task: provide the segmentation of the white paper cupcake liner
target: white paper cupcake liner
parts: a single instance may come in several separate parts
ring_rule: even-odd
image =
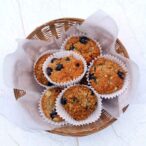
[[[49,88],[55,86],[53,85],[51,86],[45,85],[39,82],[35,74],[34,69],[37,62],[40,58],[41,57],[46,54],[51,53],[51,54],[59,51],[57,50],[53,49],[55,50],[48,50],[42,53],[36,60],[33,66],[33,74],[34,78],[37,83],[38,84],[43,87],[45,88]]]
[[[56,101],[56,108],[57,112],[60,116],[61,117],[70,124],[76,126],[80,126],[92,123],[96,121],[100,118],[102,110],[102,101],[100,97],[100,96],[97,95],[92,88],[92,87],[84,85],[77,84],[69,86],[62,91],[58,96],[57,100]],[[73,86],[85,86],[92,90],[96,96],[97,98],[98,103],[96,108],[94,112],[88,117],[86,118],[88,119],[78,121],[73,119],[67,112],[63,107],[60,102],[61,99],[64,93],[68,88],[72,87]]]
[[[48,57],[48,58],[44,63],[43,68],[43,72],[45,76],[48,80],[48,81],[57,86],[64,86],[64,87],[69,85],[73,85],[72,84],[80,82],[80,81],[84,76],[87,70],[87,65],[85,59],[79,54],[75,52],[71,51],[62,51],[55,53],[52,55]],[[52,81],[50,77],[48,76],[46,72],[46,68],[47,68],[49,63],[50,63],[53,58],[60,58],[70,56],[70,55],[74,55],[72,56],[79,60],[81,60],[84,66],[84,70],[82,74],[78,77],[70,81],[66,82],[56,82]]]
[[[48,89],[54,88],[56,87],[51,87],[49,88],[48,88],[42,92],[41,97],[38,104],[38,109],[39,113],[43,120],[49,124],[56,125],[56,126],[60,126],[67,125],[67,122],[66,121],[56,122],[46,117],[44,113],[42,108],[42,104],[41,104],[43,96]],[[59,115],[58,112],[57,114]]]
[[[107,55],[103,55],[96,58],[91,62],[88,68],[87,74],[86,75],[88,83],[88,85],[92,87],[96,94],[97,93],[99,96],[100,94],[100,97],[107,99],[109,99],[117,97],[123,94],[127,89],[129,84],[130,78],[128,72],[128,68],[127,70],[126,64],[125,64],[117,57],[109,54]],[[109,94],[102,94],[98,93],[90,83],[89,76],[89,72],[91,67],[96,59],[101,58],[103,57],[109,59],[113,61],[123,68],[126,72],[126,78],[125,76],[123,87],[117,91]]]
[[[102,48],[99,42],[96,41],[93,37],[86,34],[86,33],[81,32],[79,33],[70,35],[70,36],[66,38],[64,42],[62,43],[61,48],[62,51],[65,50],[65,46],[68,40],[72,37],[76,37],[85,36],[91,39],[95,42],[98,47],[100,51],[100,55],[104,54],[103,53]],[[67,50],[66,49],[66,51],[67,51]],[[92,61],[92,60],[91,59],[91,61]]]

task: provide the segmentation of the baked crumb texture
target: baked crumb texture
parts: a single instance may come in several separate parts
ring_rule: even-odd
[[[123,87],[124,81],[126,75],[126,71],[124,71],[122,67],[113,61],[110,60],[103,57],[101,57],[94,61],[94,62],[89,71],[89,81],[91,85],[97,92],[97,93],[102,94],[109,94],[115,92],[119,90]]]
[[[73,119],[78,121],[87,119],[95,110],[98,103],[96,95],[95,95],[91,89],[85,86],[81,85],[77,85],[69,88],[65,91],[60,101],[62,105],[66,111]]]
[[[80,76],[84,71],[84,65],[82,61],[78,59],[77,59],[71,55],[63,58],[53,58],[49,64],[48,63],[47,71],[46,69],[47,74],[53,82],[62,83],[64,83],[72,80]]]
[[[72,50],[77,52],[81,54],[85,59],[87,63],[88,65],[92,59],[93,60],[96,57],[100,55],[100,49],[96,42],[93,40],[85,36],[72,36],[66,43],[64,47],[65,47],[65,50]]]
[[[41,107],[44,114],[46,118],[47,118],[55,122],[60,122],[64,120],[57,114],[55,106],[56,99],[60,92],[61,92],[61,88],[55,87],[47,90],[46,90],[42,97],[41,103]]]
[[[52,86],[52,85],[47,79],[44,75],[43,73],[43,69],[42,68],[45,61],[51,54],[45,54],[43,55],[39,58],[35,64],[34,69],[34,73],[36,78],[38,82],[46,86]]]

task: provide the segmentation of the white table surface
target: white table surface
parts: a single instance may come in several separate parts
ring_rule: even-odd
[[[139,85],[138,96],[135,102],[131,104],[126,113],[119,118],[115,123],[100,132],[90,135],[90,136],[74,138],[75,137],[67,137],[46,133],[41,134],[39,133],[32,133],[25,131],[11,123],[2,116],[0,114],[0,146],[107,146],[146,146],[146,80],[145,76],[146,70],[146,21],[145,17],[146,11],[146,0],[0,0],[0,67],[0,72],[2,72],[2,64],[4,56],[9,52],[11,52],[16,49],[17,44],[15,40],[18,38],[24,38],[36,27],[50,20],[63,17],[73,17],[86,18],[98,9],[102,9],[111,15],[116,21],[118,25],[119,29],[119,37],[122,41],[126,47],[129,53],[131,58],[137,63],[140,69],[140,74],[141,80]],[[3,88],[2,76],[0,76],[0,98],[3,98],[1,93],[3,92],[2,88]]]

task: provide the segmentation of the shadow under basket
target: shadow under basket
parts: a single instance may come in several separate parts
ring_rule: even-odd
[[[61,19],[53,20],[38,27],[32,32],[28,35],[27,39],[34,39],[45,40],[49,40],[50,38],[50,37],[54,36],[57,38],[59,38],[62,31],[66,31],[68,29],[72,26],[77,24],[81,24],[84,20],[79,18],[63,18]],[[109,113],[104,110],[102,110],[102,114],[99,120],[95,122],[88,125],[80,126],[69,126],[53,129],[55,130],[47,131],[49,132],[62,135],[73,136],[83,136],[91,134],[99,131],[107,127],[117,120],[109,114]],[[129,58],[129,56],[125,48],[118,38],[116,42],[116,52],[124,56],[125,57]],[[16,98],[17,99],[23,96],[26,92],[22,90],[16,89],[14,89],[14,93]],[[128,106],[127,106],[123,109],[124,113]]]

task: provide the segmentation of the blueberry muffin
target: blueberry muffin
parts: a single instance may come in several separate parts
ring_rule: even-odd
[[[59,58],[53,58],[48,65],[47,69],[46,67],[46,72],[50,79],[54,82],[59,83],[63,83],[68,82],[80,76],[84,71],[84,65],[82,61],[83,60],[77,59],[72,55],[68,55],[70,56]]]
[[[61,88],[55,87],[53,88],[49,88],[51,89],[46,90],[42,97],[40,105],[41,107],[42,113],[43,111],[44,116],[50,120],[54,121],[55,122],[61,122],[64,120],[57,114],[55,106],[56,99],[60,92],[61,92]]]
[[[42,67],[45,61],[51,54],[47,53],[43,55],[42,55],[36,62],[34,66],[34,74],[38,82],[43,85],[48,86],[52,86],[52,83],[48,82],[47,78],[44,76],[42,69]]]
[[[87,86],[81,85],[74,85],[76,86],[69,87],[64,93],[60,100],[61,105],[62,105],[65,110],[74,120],[78,121],[87,119],[95,110],[97,107],[97,102],[98,104],[97,98],[93,91],[89,88]]]
[[[126,78],[126,71],[119,65],[115,62],[111,60],[104,57],[99,57],[101,58],[96,59],[93,64],[89,70],[89,77],[88,75],[90,85],[98,92],[96,93],[103,94],[109,94],[115,92],[119,90],[123,87],[125,76]]]
[[[71,50],[76,51],[82,55],[85,59],[87,62],[88,65],[90,61],[96,57],[100,55],[100,49],[96,42],[93,40],[85,36],[72,36],[72,37],[68,39],[64,47],[65,47],[65,50]]]

